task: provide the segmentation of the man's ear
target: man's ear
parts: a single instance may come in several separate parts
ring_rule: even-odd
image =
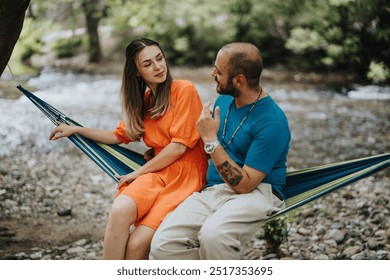
[[[244,84],[246,80],[244,75],[240,74],[238,75],[233,78],[233,82],[236,87],[239,87],[243,85],[243,82]]]

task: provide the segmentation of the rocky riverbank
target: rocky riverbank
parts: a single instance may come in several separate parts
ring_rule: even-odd
[[[6,171],[3,164],[0,173],[2,177],[1,199],[0,253],[1,259],[100,259],[102,252],[102,240],[107,213],[111,203],[115,186],[82,155],[75,153],[68,156],[56,153],[28,160],[26,156],[19,156],[20,160],[16,160]],[[282,257],[267,253],[265,241],[260,233],[244,246],[241,259],[377,259],[390,259],[390,245],[389,241],[390,229],[389,213],[390,205],[389,177],[382,173],[365,179],[316,201],[296,211],[287,218],[288,235],[281,246]]]
[[[36,108],[31,108],[15,97],[10,99],[0,99],[0,107],[2,114],[0,133],[1,144],[0,153],[0,259],[101,259],[102,242],[107,215],[115,192],[115,183],[67,140],[52,143],[46,140],[52,127]],[[261,232],[243,247],[241,259],[390,259],[390,174],[389,170],[385,170],[312,202],[287,216],[287,226],[288,234],[281,246],[282,255],[268,254]],[[315,84],[296,83],[288,85],[270,81],[264,86],[283,108],[288,116],[293,137],[289,159],[289,171],[388,152],[390,140],[388,117],[390,100],[352,100],[344,95],[322,90]],[[103,114],[108,110],[107,104],[94,104],[88,109],[81,109],[90,115]],[[204,69],[199,72],[181,72],[182,76],[188,75],[199,82],[210,74]],[[94,120],[97,126],[106,116]],[[116,117],[108,114],[115,121]]]

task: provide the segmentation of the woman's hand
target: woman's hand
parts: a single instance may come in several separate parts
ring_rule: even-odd
[[[49,140],[57,140],[64,137],[68,137],[76,133],[76,128],[75,126],[71,126],[61,123],[57,122],[60,124],[50,133]]]
[[[117,175],[114,176],[119,179],[118,186],[117,184],[117,189],[120,189],[124,184],[128,184],[132,182],[134,180],[140,175],[141,175],[137,170],[123,176]]]

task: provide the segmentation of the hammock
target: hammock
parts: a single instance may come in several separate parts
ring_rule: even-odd
[[[284,191],[286,208],[274,214],[269,219],[273,219],[303,205],[342,187],[382,170],[390,165],[390,153],[324,165],[291,172],[287,173],[286,184]],[[142,155],[118,145],[110,145],[97,143],[80,135],[76,134],[68,138],[100,167],[105,172],[118,183],[118,179],[114,175],[123,175],[137,169],[145,163],[145,161]],[[58,110],[19,85],[16,87],[45,114],[56,126],[58,121],[73,126],[82,126]]]

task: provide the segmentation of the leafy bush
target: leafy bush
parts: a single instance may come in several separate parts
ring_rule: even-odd
[[[284,217],[277,218],[270,221],[262,225],[263,232],[263,236],[261,236],[265,239],[266,243],[266,249],[267,253],[276,253],[279,257],[281,253],[279,249],[279,248],[283,241],[286,240],[288,231],[287,230],[287,226],[286,219],[287,219],[284,215]]]
[[[83,39],[79,36],[75,37],[73,37],[69,38],[59,39],[53,42],[51,48],[54,52],[58,58],[66,58],[74,56],[77,52],[78,48],[82,46]]]
[[[382,62],[377,63],[372,61],[369,66],[369,69],[367,74],[367,78],[375,83],[382,83],[389,79],[390,77],[390,72],[388,67]]]

